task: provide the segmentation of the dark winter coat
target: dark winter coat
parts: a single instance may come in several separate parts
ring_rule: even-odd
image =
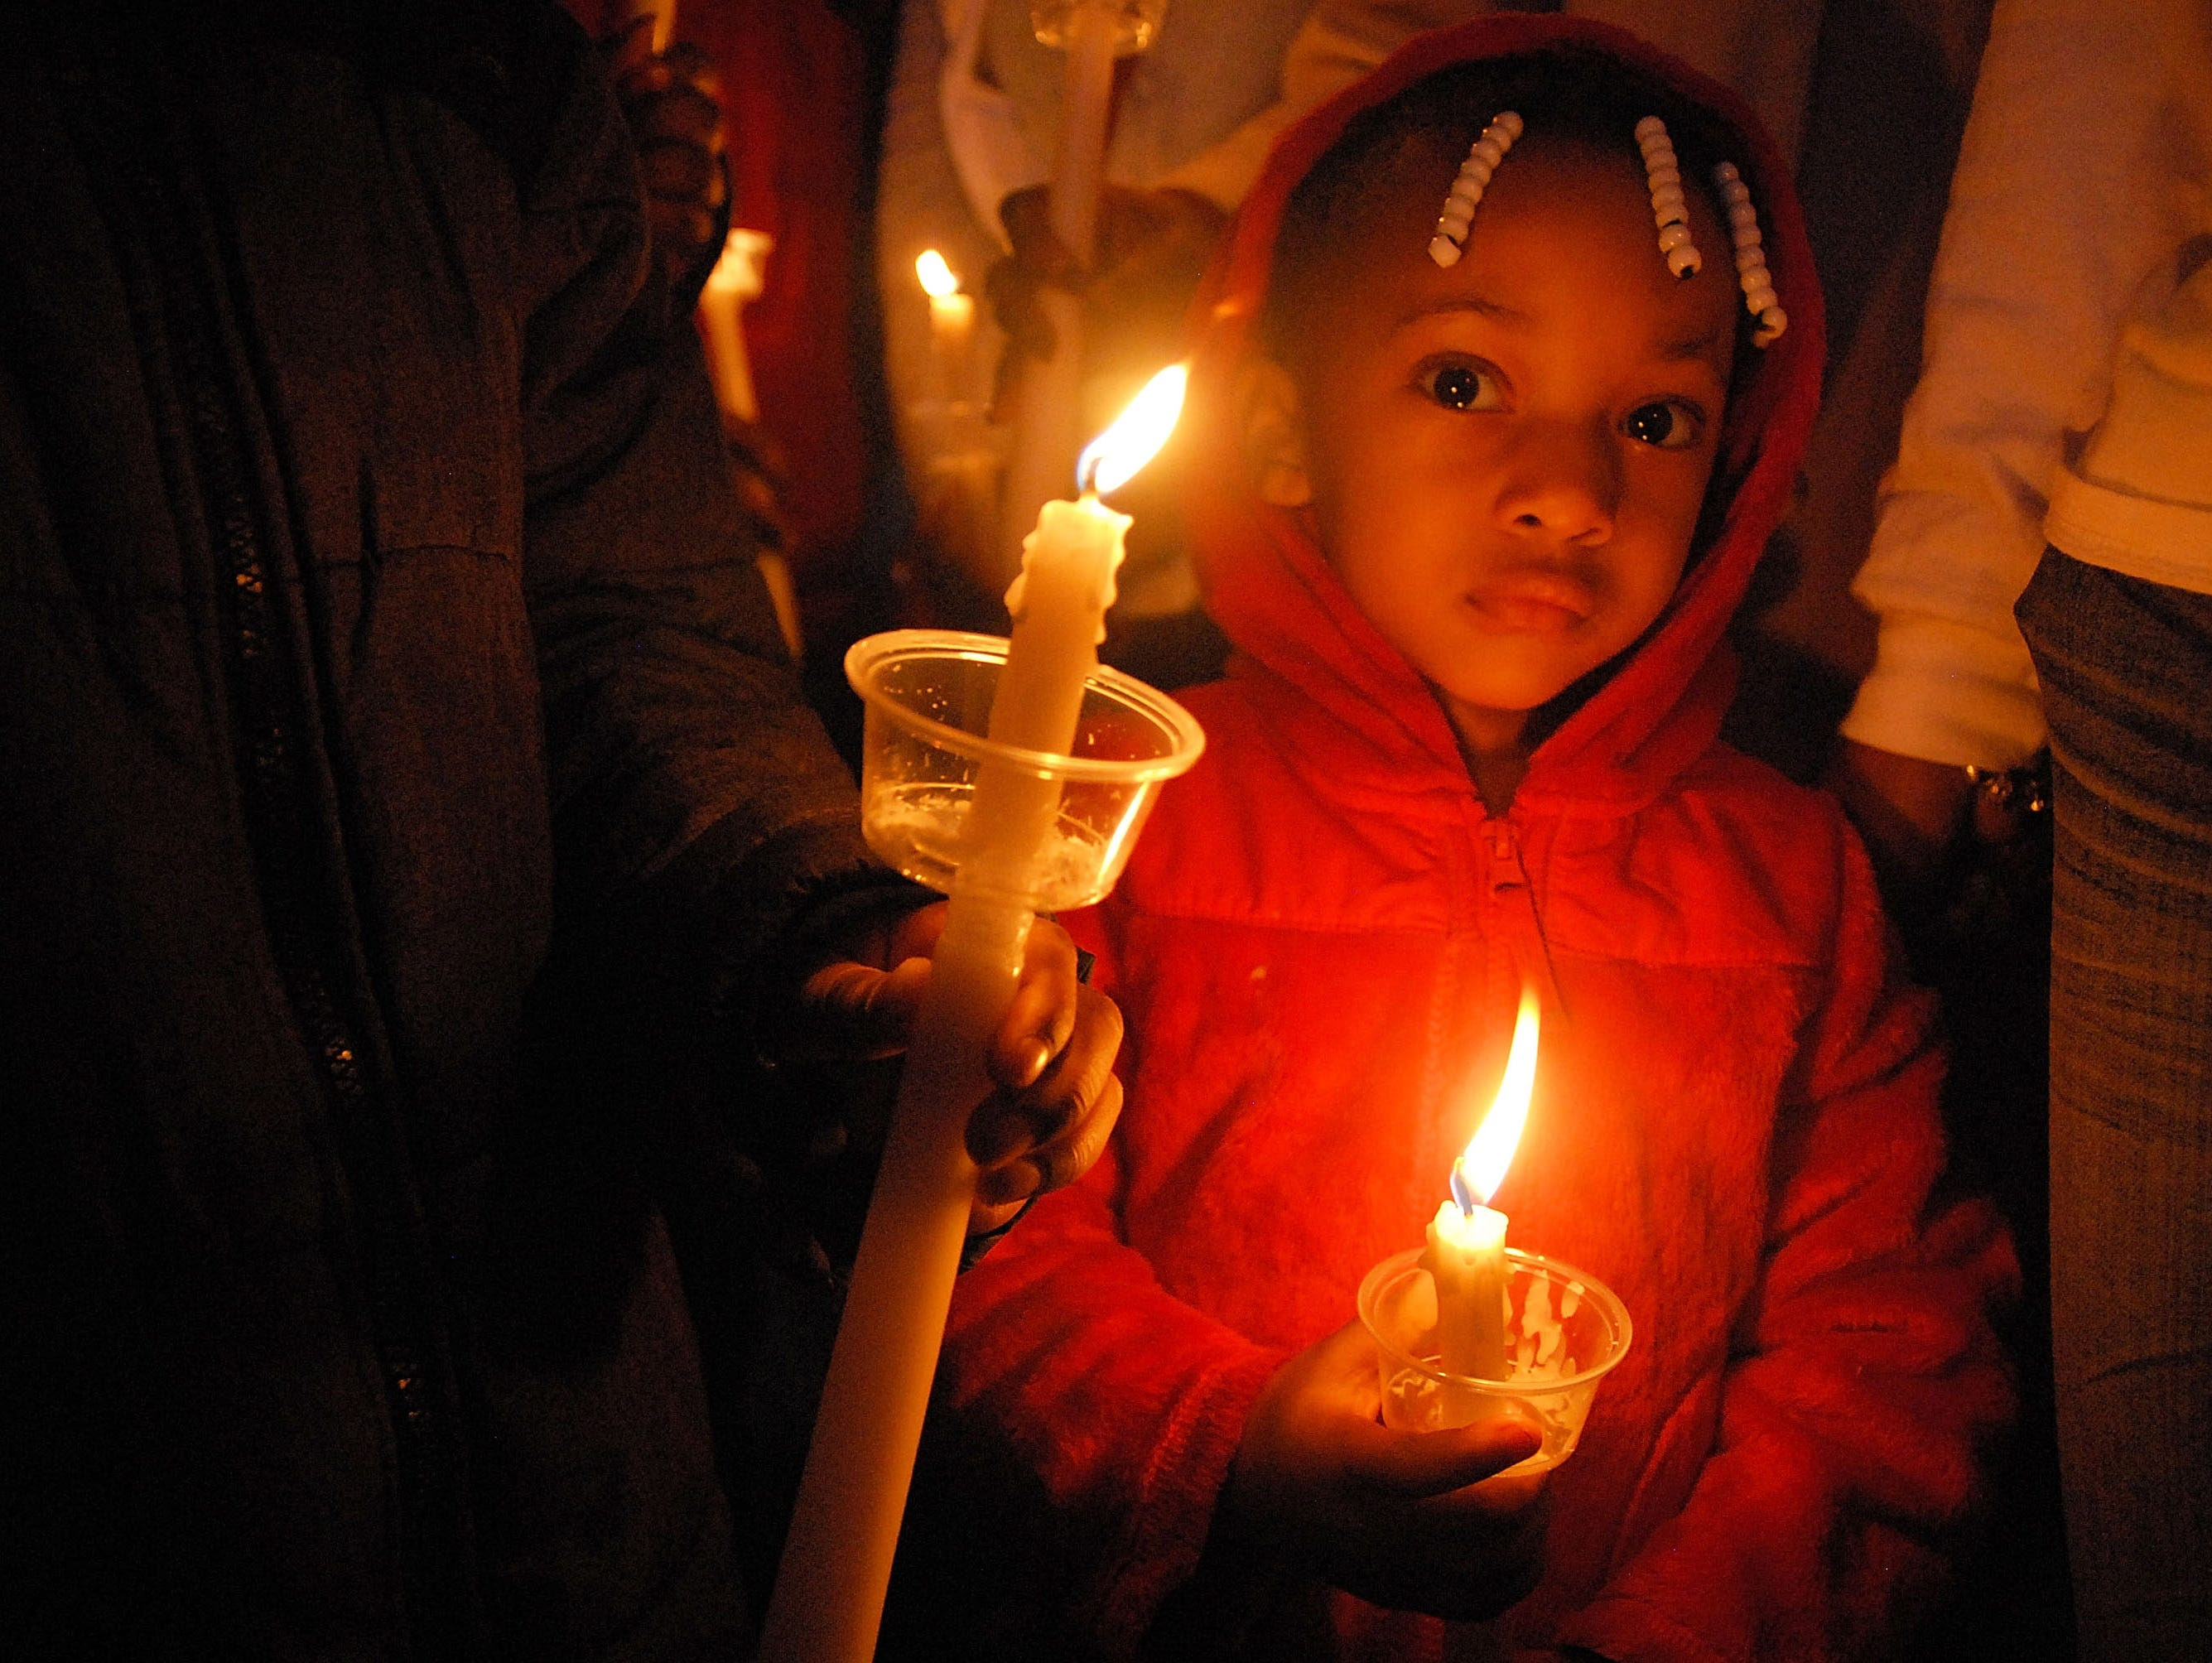
[[[863,870],[848,779],[797,694],[733,501],[696,343],[649,273],[634,153],[590,46],[549,5],[12,7],[0,61],[0,1125],[4,1125],[8,1560],[0,1568],[0,1650],[75,1657],[735,1656],[746,1621],[707,1434],[696,1354],[654,1187],[685,1147],[652,1089],[616,1091],[571,1065],[587,1038],[647,1085],[661,1034],[709,1017],[802,896]]]

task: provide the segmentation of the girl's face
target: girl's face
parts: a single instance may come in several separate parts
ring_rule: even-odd
[[[1498,167],[1458,264],[1439,269],[1425,251],[1449,173],[1395,193],[1319,307],[1285,382],[1301,465],[1326,555],[1365,614],[1436,689],[1471,750],[1505,750],[1517,742],[1528,713],[1629,646],[1660,616],[1682,574],[1717,450],[1741,304],[1729,237],[1702,190],[1686,191],[1702,272],[1678,281],[1659,252],[1646,184],[1627,134],[1620,154],[1542,142],[1531,132]]]

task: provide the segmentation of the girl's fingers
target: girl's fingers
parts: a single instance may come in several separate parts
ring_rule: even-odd
[[[1352,1441],[1352,1466],[1386,1490],[1406,1497],[1438,1497],[1487,1479],[1535,1454],[1541,1441],[1535,1430],[1516,1419],[1501,1419],[1462,1428],[1429,1433],[1401,1432],[1376,1424],[1356,1434]]]

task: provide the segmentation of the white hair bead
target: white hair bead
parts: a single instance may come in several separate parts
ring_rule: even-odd
[[[1786,331],[1788,318],[1780,304],[1767,264],[1751,193],[1735,163],[1724,161],[1715,166],[1711,175],[1720,193],[1730,225],[1735,265],[1747,311],[1756,321],[1752,344],[1764,349]]]
[[[1688,231],[1686,204],[1677,155],[1662,119],[1653,114],[1639,119],[1634,132],[1645,164],[1649,192],[1660,248],[1670,270],[1678,279],[1688,277],[1701,270],[1702,261]]]
[[[1440,267],[1449,268],[1458,261],[1474,212],[1496,168],[1524,128],[1521,116],[1509,110],[1495,116],[1474,143],[1458,170],[1437,222],[1436,232],[1428,246],[1430,255]]]

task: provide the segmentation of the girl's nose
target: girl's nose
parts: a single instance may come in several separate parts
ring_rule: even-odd
[[[1495,509],[1501,523],[1515,531],[1586,546],[1602,544],[1612,537],[1622,489],[1618,454],[1608,431],[1590,431],[1566,422],[1525,424],[1504,464],[1504,479]]]

